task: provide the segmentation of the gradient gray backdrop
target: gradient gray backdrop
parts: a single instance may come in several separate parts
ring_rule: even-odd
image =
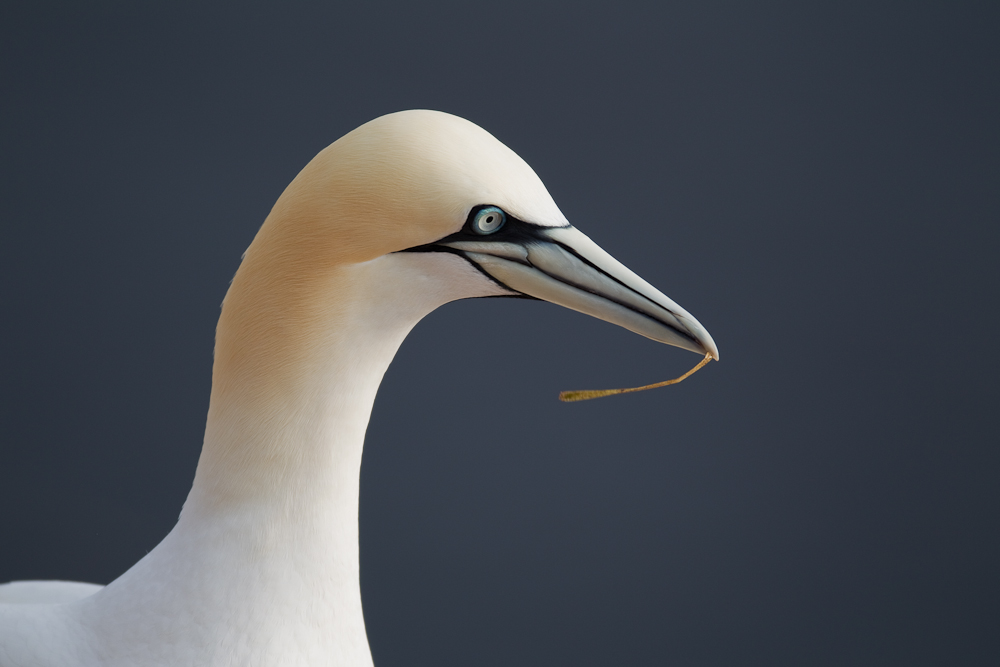
[[[214,327],[223,295],[245,249],[282,189],[317,150],[381,113],[420,106],[448,111],[479,123],[530,162],[572,223],[697,316],[719,343],[722,359],[677,388],[574,405],[557,403],[558,390],[642,384],[676,376],[698,357],[548,304],[494,299],[449,305],[416,327],[391,367],[375,406],[362,470],[361,535],[363,600],[376,665],[1000,665],[1000,450],[998,446],[997,265],[1000,182],[1000,20],[994,3],[585,3],[256,4],[130,3],[83,8],[40,2],[0,8],[0,456],[0,579],[57,578],[109,582],[152,548],[174,524],[195,470],[209,394]]]

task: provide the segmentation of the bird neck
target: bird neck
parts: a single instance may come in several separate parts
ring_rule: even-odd
[[[193,654],[204,664],[205,654],[236,641],[249,656],[289,643],[283,651],[301,656],[303,665],[341,655],[340,664],[370,664],[359,587],[358,518],[359,480],[364,435],[379,383],[398,347],[413,325],[434,308],[454,298],[445,288],[436,289],[417,255],[398,253],[355,265],[295,271],[296,281],[275,267],[243,265],[227,295],[218,327],[212,392],[204,445],[193,486],[176,527],[158,547],[92,601],[107,612],[91,614],[89,623],[110,625],[99,632],[120,632],[123,623],[139,634],[191,636]]]
[[[359,480],[364,436],[378,387],[400,344],[415,323],[444,301],[432,295],[421,297],[408,288],[421,270],[404,255],[391,255],[359,264],[334,267],[293,267],[294,280],[270,266],[241,268],[226,298],[218,327],[212,392],[204,444],[195,479],[181,518],[205,522],[248,513],[270,529],[291,530],[302,527],[307,538],[315,542],[322,534],[356,569]]]
[[[329,269],[301,284],[277,281],[283,288],[258,293],[258,285],[245,279],[235,282],[225,301],[218,328],[212,391],[204,443],[194,485],[183,511],[208,516],[248,507],[276,511],[291,517],[306,517],[320,507],[335,507],[356,517],[358,476],[364,435],[378,386],[402,339],[418,319],[370,298],[370,265]]]

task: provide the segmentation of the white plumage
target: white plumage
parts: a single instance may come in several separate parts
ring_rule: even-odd
[[[474,124],[440,112],[412,111],[383,116],[353,131],[320,153],[295,179],[278,200],[250,248],[225,299],[217,331],[213,384],[203,449],[193,486],[176,526],[152,552],[106,587],[70,582],[17,582],[0,587],[0,664],[4,667],[90,665],[370,665],[358,578],[358,490],[364,436],[378,384],[404,337],[420,319],[444,303],[461,298],[526,294],[607,319],[652,338],[718,357],[712,337],[686,311],[629,271],[569,225],[533,171],[513,152]],[[486,225],[476,222],[484,210],[503,217]]]

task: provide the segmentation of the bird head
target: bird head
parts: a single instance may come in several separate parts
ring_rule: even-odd
[[[442,112],[417,110],[386,115],[360,126],[322,151],[302,170],[279,198],[246,258],[295,264],[297,272],[307,271],[309,262],[340,266],[360,264],[395,255],[408,263],[425,256],[427,272],[439,270],[443,260],[467,270],[449,279],[463,282],[451,297],[514,296],[547,300],[619,325],[644,336],[718,359],[718,350],[710,335],[693,316],[609,255],[567,221],[534,171],[514,152],[476,124]]]

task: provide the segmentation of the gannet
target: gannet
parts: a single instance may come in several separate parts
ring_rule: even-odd
[[[363,618],[359,579],[358,512],[360,467],[365,433],[378,386],[403,339],[419,320],[446,302],[473,297],[522,297],[549,301],[619,325],[654,340],[719,358],[712,337],[693,316],[610,256],[567,221],[534,171],[515,153],[476,124],[442,112],[418,110],[384,115],[343,136],[312,159],[280,196],[247,251],[224,300],[217,329],[212,386],[204,441],[193,485],[174,528],[156,548],[108,586],[66,582],[16,582],[0,587],[0,666],[238,666],[373,665]]]

